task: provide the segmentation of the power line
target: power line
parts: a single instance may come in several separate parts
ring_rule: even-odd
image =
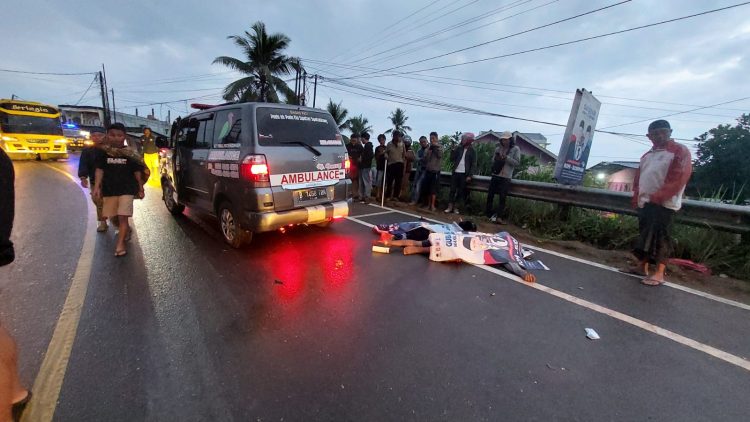
[[[44,75],[69,76],[92,75],[97,73],[95,72],[71,73],[49,72],[41,72],[27,71],[8,69],[0,69],[0,72],[25,74]]]
[[[444,77],[432,75],[413,75],[391,74],[396,77],[446,85],[464,87],[530,96],[551,98],[568,101],[572,100],[569,91],[557,90],[533,87],[469,80],[465,79]],[[569,94],[565,97],[538,93],[534,93],[478,86],[426,79],[421,79],[425,77],[456,81],[463,81],[496,86],[505,86],[562,93]],[[603,104],[620,107],[648,110],[678,112],[679,110],[616,103],[608,102],[603,102]],[[597,97],[613,98],[629,101],[637,101],[659,103],[696,107],[711,107],[697,105],[674,103],[669,103],[652,100],[638,99],[627,99],[623,97],[617,97],[602,95],[597,95]],[[727,115],[707,113],[693,113],[689,114],[703,115],[712,117],[731,118],[737,117]],[[741,109],[732,109],[716,108],[720,110],[745,111]],[[341,78],[326,78],[333,81],[342,79]],[[346,67],[346,65],[338,65],[336,66]],[[314,61],[309,59],[307,61]]]
[[[351,57],[352,59],[362,54],[367,54],[368,51],[372,49],[395,36],[399,36],[403,35],[407,32],[413,31],[413,28],[420,26],[427,25],[446,16],[450,15],[459,11],[478,2],[480,0],[470,0],[469,2],[428,21],[424,22],[420,21],[414,22],[409,30],[401,32],[391,32],[379,40],[373,45],[355,54]],[[459,1],[454,1],[454,2],[446,6],[431,13],[433,14],[443,10],[458,2]],[[423,18],[429,17],[431,15],[429,14]]]
[[[407,46],[413,46],[414,43],[426,40],[442,33],[449,32],[454,29],[460,28],[464,25],[474,20],[478,21],[497,13],[525,4],[533,0],[527,0],[517,4],[508,5],[505,9],[498,12],[492,11],[485,15],[467,20],[444,29],[400,45],[391,49],[385,50],[377,54],[368,57],[373,57],[397,49]],[[553,0],[546,3],[488,23],[468,29],[462,31],[461,35],[476,31],[483,28],[521,15],[525,13],[539,9],[550,5],[560,0]],[[449,38],[442,38],[430,43],[424,44],[420,46],[390,55],[377,60],[387,60],[413,52],[421,50],[428,46],[447,40]],[[375,59],[362,64],[368,65],[374,63]]]
[[[404,99],[412,102],[411,104],[428,108],[436,108],[427,106],[426,104],[437,106],[438,109],[498,117],[541,124],[567,128],[566,124],[557,123],[502,114],[498,113],[445,103],[439,102],[424,98],[407,96],[385,90],[379,90],[339,81],[335,83],[351,88],[399,99]],[[620,136],[629,136],[644,137],[645,135],[634,134],[619,132],[607,131],[602,129],[596,129],[595,132],[605,133]],[[358,95],[365,95],[357,92],[346,91]],[[679,139],[685,141],[695,141],[691,139]],[[336,87],[325,85],[336,90]]]
[[[83,99],[93,85],[96,80],[98,75],[92,79],[92,81],[88,87],[81,96],[74,104],[74,105],[78,105]]]
[[[424,10],[443,0],[435,0],[417,10],[409,15],[390,25],[385,28],[380,32],[383,32],[391,28],[405,20]],[[331,61],[351,51],[358,45],[363,45],[361,44],[356,44],[350,48],[343,51],[337,54],[330,59]],[[364,45],[368,45],[372,44],[372,42],[365,41]]]
[[[518,51],[511,53],[453,64],[434,67],[403,72],[396,72],[399,74],[410,74],[461,66],[509,57],[569,45],[625,33],[657,26],[718,12],[750,4],[750,1],[749,1],[689,15],[625,29],[569,41],[525,50]],[[388,75],[380,75],[364,76],[370,74],[363,74],[363,75],[347,77],[343,79],[369,78],[386,76]]]
[[[439,58],[466,51],[494,43],[518,36],[566,22],[586,16],[621,5],[628,3],[633,0],[623,0],[612,4],[562,19],[546,24],[538,26],[522,31],[488,41],[455,50],[428,58],[396,66],[382,70],[385,71],[389,71],[433,60]],[[360,76],[366,76],[375,72],[358,75]],[[351,78],[356,78],[359,76],[355,76]]]
[[[659,119],[663,119],[669,117],[682,114],[690,113],[699,110],[716,106],[734,103],[750,99],[750,97],[745,97],[737,99],[723,102],[710,106],[704,106],[689,110],[677,112],[670,114],[642,120],[621,124],[609,126],[603,129],[626,126],[639,123],[642,123]]]

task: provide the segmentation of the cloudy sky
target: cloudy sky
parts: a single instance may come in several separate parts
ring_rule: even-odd
[[[222,88],[237,76],[211,61],[218,55],[240,56],[240,51],[225,37],[248,30],[254,21],[265,21],[269,32],[281,32],[292,38],[288,54],[301,57],[309,72],[321,75],[317,93],[317,107],[322,107],[331,99],[342,102],[351,114],[367,116],[376,134],[388,129],[388,114],[398,106],[406,110],[414,138],[434,130],[447,135],[456,131],[509,130],[545,133],[555,154],[562,139],[563,128],[513,119],[434,109],[437,102],[539,121],[566,124],[576,87],[590,90],[603,102],[597,127],[630,134],[644,134],[649,120],[668,115],[677,138],[692,138],[719,124],[731,123],[743,112],[750,112],[750,98],[750,85],[746,82],[750,69],[750,5],[583,42],[468,64],[462,63],[524,51],[677,18],[739,3],[742,0],[634,0],[630,2],[578,0],[461,0],[221,1],[132,1],[128,2],[4,0],[3,13],[4,35],[2,69],[59,73],[95,72],[105,64],[109,86],[115,90],[117,111],[148,113],[153,106],[158,116],[186,114],[188,102],[218,102]],[[0,97],[18,97],[53,104],[100,104],[96,84],[88,90],[94,75],[63,76],[0,72]],[[600,134],[594,140],[589,166],[601,161],[637,159],[648,147],[647,139]],[[616,6],[557,24],[552,23],[610,5]],[[360,68],[395,69],[381,74]],[[514,34],[549,24],[553,25],[518,35]],[[424,70],[448,65],[459,65],[440,69]]]

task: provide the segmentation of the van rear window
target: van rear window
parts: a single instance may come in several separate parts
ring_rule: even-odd
[[[262,107],[256,110],[256,119],[259,144],[265,146],[293,145],[302,142],[313,147],[322,146],[344,145],[333,118],[327,113],[288,109]]]

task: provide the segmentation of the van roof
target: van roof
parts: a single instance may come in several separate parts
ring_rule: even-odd
[[[195,111],[187,115],[185,118],[191,118],[193,115],[202,114],[206,112],[214,112],[229,108],[235,108],[240,107],[244,109],[249,109],[254,112],[258,108],[262,108],[267,107],[287,109],[296,110],[327,113],[326,109],[322,109],[290,104],[277,103],[257,102],[247,102],[243,103],[228,103],[215,106]]]

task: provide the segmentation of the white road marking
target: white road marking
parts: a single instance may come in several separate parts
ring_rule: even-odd
[[[353,217],[360,218],[375,216],[381,215],[390,214],[393,212],[391,211],[384,211],[380,212],[370,213],[366,214],[358,215],[353,216]]]
[[[637,275],[625,273],[614,267],[584,259],[540,247],[524,244],[525,247],[569,260],[577,262],[630,277],[641,278]],[[746,310],[750,310],[750,304],[746,304],[728,299],[705,292],[670,282],[666,282],[662,285],[711,300],[715,301]],[[446,222],[403,211],[373,204],[368,204],[371,206],[389,210],[425,220],[445,224]]]
[[[90,224],[94,216],[91,203],[84,193],[84,200],[87,204],[86,225],[83,244],[72,281],[68,293],[41,366],[32,388],[34,394],[28,410],[23,416],[22,421],[46,422],[52,420],[57,404],[75,339],[90,278],[95,246],[95,239],[96,233],[94,225]],[[64,175],[77,184],[77,180],[70,174],[53,166],[45,165],[53,170]]]
[[[483,265],[468,264],[519,283],[527,287],[533,288],[582,307],[608,316],[684,345],[693,349],[707,354],[744,369],[750,372],[750,361],[708,345],[689,338],[647,322],[625,314],[563,292],[538,283],[527,283],[519,277],[494,267]],[[369,227],[373,225],[349,216],[349,220]]]

